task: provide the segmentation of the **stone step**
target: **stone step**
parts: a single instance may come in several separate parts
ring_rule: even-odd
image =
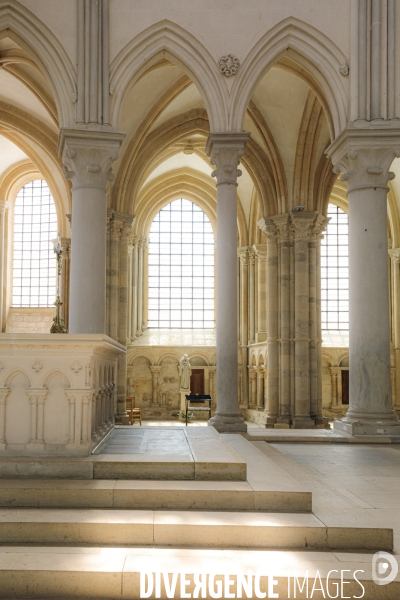
[[[240,574],[247,576],[251,568],[252,593],[248,596],[244,591],[241,597],[257,598],[254,587],[256,573],[261,571],[260,590],[267,598],[273,596],[268,593],[267,574],[272,575],[274,580],[273,592],[280,598],[312,598],[316,600],[338,597],[361,597],[365,600],[397,600],[400,596],[400,576],[387,586],[377,586],[372,579],[372,554],[349,554],[334,552],[223,550],[203,550],[138,548],[42,547],[0,547],[0,598],[46,598],[74,598],[132,600],[142,597],[140,586],[141,579],[148,583],[144,576],[145,571],[150,573],[154,582],[156,569],[167,573],[171,584],[173,573],[178,573],[175,594],[168,596],[178,599],[185,597],[181,594],[181,573],[185,570],[187,574],[183,578],[190,582],[184,589],[189,598],[194,596],[194,579],[204,573],[206,581],[206,594],[198,596],[208,599],[217,595],[210,596],[210,572],[214,574],[214,588],[217,592],[218,581],[230,581],[228,591],[237,598],[237,579]],[[294,594],[295,575],[301,587],[306,575],[308,571],[308,591],[299,592],[298,583]],[[166,598],[164,582],[161,576],[161,598]],[[341,595],[341,575],[344,582]],[[358,582],[353,578],[356,571]],[[227,597],[224,592],[218,597]]]
[[[389,529],[353,527],[328,527],[312,514],[258,513],[179,511],[169,511],[97,509],[0,509],[0,544],[82,544],[147,546],[209,548],[315,549],[378,550],[392,551],[393,547],[393,531]]]
[[[216,510],[241,511],[310,512],[312,508],[312,492],[293,492],[285,490],[254,490],[248,482],[179,481],[125,480],[32,480],[21,479],[10,480],[0,479],[0,507],[95,508],[125,508],[129,509]]]

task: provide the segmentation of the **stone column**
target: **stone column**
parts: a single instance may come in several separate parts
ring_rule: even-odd
[[[278,335],[278,259],[277,228],[271,219],[261,219],[259,225],[267,241],[267,330],[268,332],[267,345],[268,350],[267,355],[268,364],[267,387],[266,425],[276,424],[279,413],[279,358]]]
[[[400,248],[389,250],[389,253],[392,261],[393,275],[393,306],[394,322],[393,330],[394,328],[393,337],[394,341],[395,363],[394,388],[392,385],[392,394],[395,390],[395,397],[396,401],[394,405],[396,412],[400,410]]]
[[[119,300],[119,243],[123,226],[123,221],[113,217],[110,221],[109,226],[109,249],[110,249],[109,264],[109,336],[118,341],[118,322]]]
[[[6,284],[5,280],[6,262],[5,242],[6,226],[6,211],[8,206],[8,202],[4,200],[0,200],[0,333],[5,331],[5,321],[6,317],[5,312],[5,290]]]
[[[249,372],[250,379],[250,383],[249,404],[250,404],[249,408],[251,409],[255,409],[257,404],[257,368],[255,367],[250,367]]]
[[[277,227],[278,235],[278,259],[279,271],[278,275],[279,297],[279,319],[280,323],[279,332],[280,343],[279,350],[279,373],[280,379],[279,412],[278,423],[290,423],[292,418],[291,406],[290,371],[290,312],[291,308],[290,298],[291,294],[290,283],[290,244],[293,239],[293,228],[288,214],[273,217],[273,221]]]
[[[146,243],[146,238],[140,237],[138,241],[138,275],[137,280],[138,284],[137,289],[137,326],[136,335],[139,336],[143,333],[142,329],[143,321],[143,258],[144,250]]]
[[[118,156],[118,151],[125,134],[107,132],[70,130],[61,130],[59,146],[59,153],[62,157],[66,178],[72,180],[72,238],[69,329],[70,333],[105,333],[106,327],[106,229],[107,207],[107,182],[112,179],[111,166]]]
[[[214,367],[209,367],[208,371],[209,373],[209,393],[211,396],[214,402],[214,409],[216,406],[215,385],[215,376],[216,368]]]
[[[265,342],[267,339],[267,289],[266,280],[267,250],[266,245],[255,245],[254,248],[256,255],[257,262],[258,290],[258,309],[257,324],[256,342]]]
[[[208,422],[220,432],[233,432],[246,431],[247,427],[238,412],[237,384],[238,378],[238,345],[237,322],[237,178],[241,173],[237,168],[249,135],[245,133],[209,134],[206,151],[216,169],[212,174],[217,180],[217,370],[217,387],[218,403],[216,415]]]
[[[255,341],[255,255],[253,249],[249,249],[248,257],[249,265],[249,344],[253,344]]]
[[[137,339],[136,330],[137,332],[137,304],[138,276],[138,236],[133,236],[132,241],[132,247],[131,270],[131,278],[132,284],[130,289],[131,297],[131,321],[130,336],[130,340],[133,341]]]
[[[294,257],[295,291],[294,301],[295,319],[295,414],[292,422],[296,428],[306,428],[313,427],[315,423],[311,416],[310,358],[310,270],[309,237],[312,225],[316,216],[315,212],[302,211],[293,214],[294,238]]]
[[[338,405],[338,376],[340,372],[338,368],[330,367],[331,383],[331,405],[332,409],[337,409]]]
[[[264,408],[264,370],[262,367],[258,367],[257,370],[257,410],[262,411]]]
[[[158,403],[158,399],[157,395],[158,389],[158,381],[161,368],[160,366],[150,366],[150,370],[152,374],[152,404],[157,405]]]
[[[118,252],[118,327],[117,331],[118,341],[126,347],[129,335],[128,328],[128,264],[128,249],[135,217],[131,215],[118,215],[122,222]],[[117,403],[117,419],[127,424],[129,423],[126,411],[127,381],[127,352],[118,357]]]
[[[243,393],[241,399],[241,404],[247,408],[249,404],[248,383],[248,370],[247,366],[248,358],[248,248],[240,248],[239,250],[240,270],[241,268],[240,277],[240,309],[240,316],[241,324],[240,328],[241,334],[241,353],[242,375],[242,387]]]
[[[390,378],[390,333],[387,244],[387,182],[395,176],[388,172],[393,159],[400,156],[399,129],[369,130],[349,129],[343,132],[328,150],[336,173],[342,173],[342,180],[347,181],[349,204],[349,240],[350,350],[350,403],[346,418],[334,421],[334,428],[354,435],[400,435],[400,424],[392,408]]]

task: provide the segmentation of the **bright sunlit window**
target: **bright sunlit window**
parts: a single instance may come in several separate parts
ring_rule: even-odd
[[[57,237],[57,217],[54,202],[46,182],[42,180],[35,180],[25,185],[18,194],[16,199],[14,213],[13,289],[13,295],[12,306],[17,307],[51,307],[55,301],[56,287],[56,261],[51,240]]]
[[[193,203],[184,199],[179,199],[167,205],[157,214],[150,229],[149,246],[149,301],[148,328],[172,328],[205,329],[214,327],[214,238],[211,224],[205,213]]]
[[[323,330],[349,330],[349,283],[348,260],[348,215],[334,204],[329,204],[327,216],[330,220],[321,245],[321,317]]]

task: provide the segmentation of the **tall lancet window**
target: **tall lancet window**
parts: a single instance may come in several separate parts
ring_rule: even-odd
[[[211,224],[205,213],[196,204],[184,199],[179,199],[165,206],[156,216],[151,226],[149,240],[149,328],[172,328],[205,329],[214,327],[214,238]]]
[[[12,306],[17,307],[49,307],[54,305],[56,290],[56,261],[51,240],[57,237],[57,218],[55,204],[45,180],[35,180],[25,185],[20,191],[17,196],[14,209],[14,225],[13,240],[14,244],[13,259],[13,293]]]
[[[321,308],[322,330],[329,330],[344,331],[349,329],[349,281],[348,258],[348,216],[344,211],[334,204],[329,204],[327,217],[330,218],[321,246]]]

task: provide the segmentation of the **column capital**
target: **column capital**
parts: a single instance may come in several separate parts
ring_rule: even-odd
[[[278,232],[277,228],[272,219],[263,217],[257,224],[261,230],[266,240],[267,245],[271,243],[276,243],[278,239]]]
[[[267,258],[267,248],[266,244],[262,244],[256,245],[257,244],[253,245],[253,249],[255,253],[256,259],[260,262],[266,262]]]
[[[283,213],[285,214],[278,215],[271,218],[277,229],[278,239],[279,242],[286,242],[290,241],[293,237],[294,231],[293,225],[290,213]]]
[[[334,166],[334,172],[342,175],[340,179],[348,184],[348,193],[358,190],[372,188],[379,188],[389,191],[387,185],[388,181],[394,178],[394,174],[388,171],[394,158],[400,157],[400,129],[364,129],[348,128],[342,132],[325,153],[330,157]]]
[[[27,396],[30,398],[31,403],[40,403],[44,402],[46,397],[48,393],[48,389],[46,388],[41,388],[37,389],[31,389],[26,391]]]
[[[58,147],[58,152],[63,162],[65,177],[72,181],[73,188],[77,189],[84,187],[106,189],[107,182],[114,179],[111,169],[111,165],[118,157],[118,150],[126,134],[120,133],[61,129]]]
[[[9,202],[6,200],[0,200],[0,215],[5,213],[6,210],[9,206]]]
[[[292,213],[292,223],[295,239],[309,239],[313,235],[314,225],[318,213],[314,211],[303,211],[299,212]]]
[[[210,159],[210,163],[216,167],[211,176],[217,178],[217,186],[223,184],[233,185],[237,186],[237,178],[241,175],[241,171],[237,168],[240,162],[240,158],[244,153],[245,146],[250,136],[250,133],[240,133],[210,133],[206,145],[206,152]]]
[[[150,370],[153,375],[158,374],[161,372],[161,366],[149,366]]]
[[[147,238],[140,236],[138,236],[137,243],[139,248],[145,249],[147,244]]]
[[[397,248],[389,250],[389,254],[393,263],[400,263],[400,248]]]

